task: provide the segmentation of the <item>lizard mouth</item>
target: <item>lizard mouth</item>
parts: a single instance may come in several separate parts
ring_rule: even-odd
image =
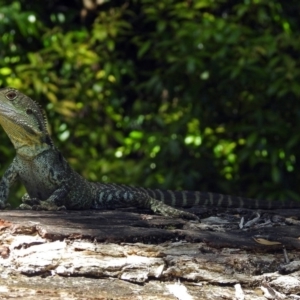
[[[19,128],[21,124],[21,128],[31,135],[37,135],[37,133],[33,128],[32,126],[28,124],[22,115],[4,105],[3,106],[0,102],[0,124],[2,124],[3,127],[5,127],[5,123],[13,127],[18,124]],[[1,117],[4,120],[1,122]],[[5,120],[6,118],[6,122]]]
[[[3,106],[0,102],[0,116],[4,117],[15,122],[17,122],[17,120],[21,120],[23,119],[22,115],[4,105]]]
[[[12,115],[16,115],[16,112],[13,112],[13,110],[8,108],[0,103],[0,114],[6,117],[11,117]]]

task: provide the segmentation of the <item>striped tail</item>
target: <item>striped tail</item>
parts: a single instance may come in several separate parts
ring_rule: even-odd
[[[263,200],[246,198],[235,196],[226,195],[207,192],[193,191],[185,191],[187,190],[178,191],[158,189],[152,189],[140,187],[126,186],[128,185],[110,183],[106,184],[100,183],[93,183],[98,194],[98,187],[101,187],[100,191],[103,189],[114,191],[119,191],[126,192],[126,191],[139,198],[139,195],[147,195],[154,199],[162,202],[167,205],[174,207],[191,207],[197,205],[207,207],[241,208],[258,209],[277,209],[300,208],[300,201]]]
[[[138,188],[133,188],[142,191],[140,192],[145,192],[153,198],[159,200],[168,205],[175,207],[189,207],[193,206],[198,205],[206,207],[246,208],[253,209],[268,209],[291,208],[300,208],[300,201],[290,201],[268,200],[262,200],[246,198],[239,197],[212,193],[208,192],[190,191],[182,191],[162,190],[158,189]]]

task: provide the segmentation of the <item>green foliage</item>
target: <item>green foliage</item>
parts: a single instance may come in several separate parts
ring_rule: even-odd
[[[227,1],[198,0],[192,1],[164,0],[160,1],[146,0],[122,2],[108,0],[95,7],[84,7],[80,0],[69,6],[67,1],[30,3],[24,0],[14,1],[0,0],[0,86],[14,86],[39,101],[46,111],[55,142],[75,169],[88,179],[153,187],[193,189],[236,194],[257,198],[300,199],[298,158],[300,142],[300,72],[298,54],[300,50],[298,7],[296,0],[287,2],[259,0]],[[0,171],[4,171],[13,158],[14,152],[8,139],[1,130]]]

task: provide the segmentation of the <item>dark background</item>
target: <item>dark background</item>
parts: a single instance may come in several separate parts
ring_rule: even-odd
[[[155,0],[127,1],[6,1],[0,0],[0,87],[12,86],[27,94],[40,103],[46,112],[54,141],[73,167],[89,180],[176,189],[200,190],[267,199],[300,199],[299,153],[300,149],[300,71],[299,64],[300,42],[300,7],[298,1],[266,1],[262,0],[226,1],[199,0],[193,1]],[[5,132],[0,129],[0,177],[12,161],[15,152]],[[13,196],[21,196],[23,189],[18,185]]]

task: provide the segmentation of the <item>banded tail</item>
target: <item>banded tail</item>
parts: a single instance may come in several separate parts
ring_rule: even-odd
[[[207,192],[191,191],[176,191],[168,190],[136,188],[139,190],[142,190],[152,197],[163,202],[168,205],[175,207],[189,207],[197,205],[208,207],[240,208],[259,209],[299,208],[300,208],[300,201],[291,201],[269,200],[263,200],[246,198],[235,196],[226,195]]]
[[[174,207],[191,207],[197,205],[207,207],[241,208],[258,209],[265,209],[300,208],[300,201],[291,201],[269,200],[263,200],[246,198],[240,197],[207,192],[193,191],[182,190],[182,191],[165,190],[161,189],[153,189],[140,187],[136,187],[119,184],[106,184],[100,183],[101,187],[105,189],[128,191],[129,193],[149,196],[153,199],[160,201],[167,205]]]

